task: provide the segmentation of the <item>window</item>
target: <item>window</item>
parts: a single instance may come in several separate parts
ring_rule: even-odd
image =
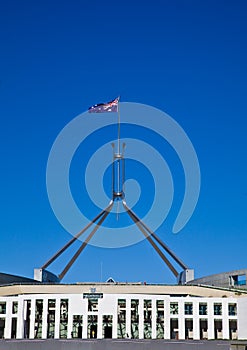
[[[220,303],[214,303],[214,315],[222,315],[222,304]]]
[[[231,303],[233,304],[229,304],[228,307],[228,315],[231,316],[236,316],[237,314],[237,304],[235,303]]]
[[[118,299],[118,320],[117,337],[120,338],[126,338],[126,300],[124,299]]]
[[[48,299],[48,305],[47,322],[47,338],[54,338],[55,328],[55,318],[56,300],[54,299]]]
[[[207,304],[205,303],[199,303],[199,315],[207,315]]]
[[[88,315],[88,335],[87,333],[88,338],[97,338],[98,324],[98,316],[96,315]]]
[[[233,276],[230,276],[230,285],[239,286],[246,285],[246,275],[237,275]]]
[[[200,330],[200,339],[208,339],[208,320],[206,319],[201,319],[199,320]]]
[[[98,310],[98,299],[88,299],[88,311],[95,312],[99,311]]]
[[[27,338],[27,340],[30,336],[30,326],[31,310],[31,301],[30,299],[28,300],[24,300],[24,307],[26,310],[25,314],[24,315],[24,338]]]
[[[152,325],[151,327],[152,320],[151,322],[152,316],[152,301],[150,300],[144,300],[144,335],[144,339],[151,339],[152,337]]]
[[[6,302],[0,302],[0,314],[6,314]]]
[[[187,315],[192,315],[193,313],[193,304],[191,303],[185,303],[184,308],[184,313]]]
[[[36,300],[35,307],[35,338],[41,338],[42,336],[42,323],[43,305],[43,300]]]
[[[157,339],[161,339],[164,338],[164,300],[157,300],[156,303],[156,337]]]
[[[177,314],[178,314],[178,303],[176,302],[172,302],[174,303],[170,303],[170,314],[174,314],[172,315]]]
[[[139,312],[138,314],[139,305],[139,300],[135,299],[132,299],[131,302],[131,320],[134,322],[138,322],[139,318]]]
[[[13,317],[11,323],[11,338],[14,339],[16,338],[17,332],[17,318],[15,317]]]
[[[229,331],[230,339],[232,340],[236,340],[237,338],[237,321],[236,319],[234,320],[229,320]]]
[[[170,321],[170,338],[173,339],[178,339],[178,319],[176,318],[171,318]]]
[[[125,321],[126,307],[126,300],[124,299],[119,299],[118,302],[118,315],[120,320],[124,319]]]
[[[132,299],[131,302],[131,338],[138,339],[139,337],[139,300],[137,299]]]
[[[152,309],[152,304],[151,300],[144,300],[144,322],[149,322],[151,321]]]
[[[185,319],[185,338],[188,339],[193,339],[193,319]]]
[[[68,299],[61,299],[60,302],[60,335],[59,333],[60,338],[67,338],[67,334],[68,318]]]
[[[214,335],[215,339],[223,339],[222,328],[222,320],[220,319],[215,319],[214,322]]]
[[[13,314],[17,314],[18,312],[18,302],[16,301],[15,300],[12,304],[12,312]]]
[[[73,315],[73,326],[72,335],[71,333],[72,338],[82,338],[83,322],[83,316],[81,315]]]
[[[0,318],[0,337],[1,339],[4,338],[5,323],[5,318]]]
[[[103,317],[102,328],[103,326],[102,332],[103,338],[112,338],[112,330],[113,316],[111,315],[104,315]]]

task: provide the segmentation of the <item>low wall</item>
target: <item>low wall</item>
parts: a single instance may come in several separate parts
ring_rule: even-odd
[[[87,339],[89,340],[57,340],[52,339],[48,340],[0,340],[0,350],[133,350],[204,350],[230,350],[230,341],[182,341],[150,340],[136,340],[132,339],[118,340],[111,339],[95,340]]]

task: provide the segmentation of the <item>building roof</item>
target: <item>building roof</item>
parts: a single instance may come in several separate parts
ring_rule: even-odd
[[[14,275],[0,272],[0,285],[4,284],[17,283],[34,283],[35,281],[36,280],[32,279],[26,277]]]
[[[247,289],[247,283],[246,285],[247,275],[247,269],[243,269],[239,270],[234,270],[232,271],[215,274],[198,278],[188,282],[188,284],[200,284],[214,286],[223,287],[227,288],[232,287],[240,289]]]

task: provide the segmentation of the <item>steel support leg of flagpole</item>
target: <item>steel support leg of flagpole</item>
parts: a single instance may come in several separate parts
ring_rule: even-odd
[[[151,230],[133,211],[127,206],[126,202],[123,202],[123,205],[126,209],[127,210],[132,213],[132,214],[136,219],[151,236],[155,239],[170,256],[178,263],[180,267],[184,269],[188,269],[188,266],[183,263],[182,260],[177,257],[174,252],[172,252],[170,248]]]
[[[148,234],[145,229],[142,225],[140,221],[136,218],[134,213],[130,210],[128,208],[124,201],[123,200],[123,205],[126,211],[130,217],[144,235],[155,250],[157,252],[168,267],[175,276],[176,277],[178,277],[179,273],[165,256],[163,253],[153,240],[152,241],[151,235]]]
[[[97,225],[92,231],[71,259],[64,269],[58,276],[60,280],[62,279],[71,267],[75,261],[79,256],[93,236],[102,224],[106,218],[109,214],[112,208],[113,204],[113,202],[110,207],[103,215]]]
[[[113,201],[111,200],[108,206],[103,210],[88,224],[78,233],[67,243],[55,254],[41,267],[41,269],[45,269],[62,254],[68,248],[84,233],[99,219],[107,212],[111,210],[113,203]]]

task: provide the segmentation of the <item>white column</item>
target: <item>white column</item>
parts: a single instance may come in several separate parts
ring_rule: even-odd
[[[152,339],[156,339],[156,300],[154,299],[152,299]]]
[[[131,300],[128,296],[128,298],[126,298],[126,335],[127,337],[127,333],[130,339],[131,337]]]
[[[164,300],[164,339],[170,339],[170,298],[168,298]]]
[[[42,339],[46,339],[47,337],[47,322],[48,306],[48,299],[43,299],[43,305],[42,322]]]
[[[112,337],[113,339],[117,339],[117,327],[118,319],[117,308],[116,306],[115,311],[113,315],[112,324]]]
[[[19,339],[25,338],[24,337],[24,304],[23,299],[19,300],[18,301],[18,312],[16,316],[17,316],[17,334],[16,338]]]
[[[59,339],[59,335],[60,321],[60,298],[56,298],[55,313],[55,332],[54,337],[55,339]]]
[[[83,322],[82,337],[83,339],[87,339],[87,335],[88,321],[88,314],[86,313],[87,314],[83,314]]]
[[[97,316],[97,337],[98,339],[102,339],[103,337],[103,316],[100,312]]]
[[[193,304],[193,339],[195,340],[199,340],[200,338],[200,330],[199,313],[199,303],[198,301],[194,301]]]
[[[144,337],[144,299],[139,299],[139,311],[138,309],[139,317],[139,339],[143,339]]]
[[[67,331],[67,338],[70,339],[72,338],[71,334],[73,330],[73,316],[71,310],[71,305],[72,301],[71,298],[68,298],[68,323],[67,328],[68,326]]]
[[[223,339],[229,339],[230,337],[229,332],[229,328],[228,311],[228,301],[226,298],[223,302],[222,300],[222,333]]]
[[[237,329],[238,339],[241,340],[247,339],[247,326],[246,328],[247,320],[247,298],[245,297],[240,297],[242,298],[238,298],[237,303]]]
[[[6,300],[6,310],[5,323],[5,327],[4,336],[6,339],[10,339],[11,337],[12,318],[11,315],[11,306],[12,302],[10,300]]]
[[[179,337],[179,339],[185,339],[185,326],[184,309],[184,302],[181,300],[179,300],[178,303],[178,321]]]
[[[214,331],[214,314],[213,303],[214,305],[213,301],[208,301],[208,339],[213,339],[215,338]]]
[[[31,306],[30,323],[30,331],[29,335],[30,339],[34,339],[34,335],[35,321],[35,311],[36,303],[36,299],[31,299]]]

